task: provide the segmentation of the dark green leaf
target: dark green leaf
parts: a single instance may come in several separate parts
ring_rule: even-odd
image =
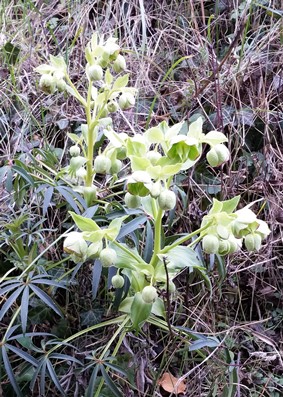
[[[28,285],[24,288],[21,301],[21,324],[23,332],[24,334],[26,331],[28,315],[29,297],[30,291],[29,292],[29,287]]]
[[[43,208],[43,216],[45,216],[47,212],[49,206],[54,192],[54,188],[55,187],[51,186],[47,188],[44,195]]]
[[[61,312],[50,297],[50,296],[45,293],[45,292],[36,286],[32,284],[30,284],[30,287],[37,296],[50,307],[60,316],[62,317],[62,313]]]
[[[95,366],[90,379],[88,385],[85,397],[93,397],[94,395],[94,390],[96,383],[96,382],[98,371],[100,367],[101,366],[97,365]]]
[[[12,169],[28,182],[31,187],[34,187],[34,181],[30,175],[29,175],[25,169],[14,165],[12,168]]]
[[[8,377],[12,385],[14,390],[17,395],[17,397],[23,397],[23,396],[15,378],[11,365],[9,361],[8,355],[6,351],[5,345],[3,346],[2,347],[2,356],[4,364],[5,369]]]
[[[34,366],[37,366],[38,364],[38,360],[37,360],[29,354],[16,347],[9,344],[6,344],[6,348],[7,348],[12,351],[17,355],[22,358],[26,361],[30,363]]]
[[[24,288],[24,286],[21,286],[8,297],[6,301],[2,307],[2,308],[0,311],[0,320],[2,319],[5,314],[13,304],[15,301],[19,296],[23,290]]]
[[[114,395],[117,397],[123,397],[123,396],[119,390],[116,386],[112,379],[110,377],[107,372],[103,366],[101,366],[101,369],[102,375],[106,384]]]

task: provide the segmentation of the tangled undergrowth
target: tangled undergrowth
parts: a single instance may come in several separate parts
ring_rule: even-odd
[[[189,396],[254,396],[280,397],[283,392],[282,230],[283,216],[281,180],[283,171],[282,142],[283,115],[282,36],[282,9],[280,1],[150,1],[4,1],[0,4],[0,180],[0,237],[1,251],[0,282],[16,281],[18,276],[35,262],[42,272],[38,283],[35,275],[31,275],[28,314],[18,317],[24,302],[5,293],[0,296],[0,310],[10,303],[9,309],[0,321],[1,346],[0,395],[81,396],[92,386],[93,396],[164,396],[182,394]],[[70,77],[81,94],[85,94],[86,76],[79,72],[85,65],[84,50],[94,31],[118,38],[130,75],[129,85],[138,91],[135,107],[113,115],[114,130],[132,135],[140,133],[165,121],[170,125],[183,121],[187,126],[202,116],[204,133],[216,129],[226,135],[231,156],[228,162],[217,168],[208,167],[205,158],[208,147],[194,167],[178,175],[174,188],[178,198],[176,208],[166,219],[166,236],[188,234],[199,228],[203,217],[211,207],[212,199],[227,200],[241,194],[243,205],[259,200],[253,209],[270,227],[271,233],[259,251],[247,254],[243,249],[225,259],[196,250],[207,270],[211,285],[210,290],[198,274],[184,270],[174,280],[177,295],[171,301],[165,291],[160,292],[166,308],[166,321],[146,323],[139,334],[130,331],[120,337],[117,352],[109,342],[118,331],[116,293],[105,271],[97,282],[92,260],[77,266],[64,254],[61,236],[73,226],[69,211],[82,210],[80,198],[60,172],[69,164],[70,133],[77,135],[85,117],[82,107],[71,97],[60,91],[50,96],[40,92],[36,67],[49,62],[50,55],[62,55],[69,66]],[[99,201],[113,197],[108,214],[123,207],[124,185],[109,187],[107,177],[99,178]],[[132,226],[128,243],[137,241],[144,245],[144,227]],[[167,372],[179,380],[179,388],[172,389],[162,379]],[[27,332],[20,337],[22,322],[25,317]],[[68,284],[62,283],[68,273]],[[61,318],[58,310],[66,314]],[[48,351],[48,361],[43,359]]]

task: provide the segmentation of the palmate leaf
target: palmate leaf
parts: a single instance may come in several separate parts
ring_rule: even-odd
[[[87,390],[85,396],[86,397],[93,397],[94,395],[94,390],[96,383],[98,372],[99,368],[100,370],[100,365],[96,365],[93,370],[91,377],[88,384]]]
[[[23,284],[20,281],[16,280],[11,280],[11,283],[9,280],[9,285],[7,285],[0,289],[0,296],[1,296],[7,293],[8,292],[9,292],[17,287],[18,287]],[[3,284],[4,286],[4,283]]]
[[[2,319],[6,313],[8,311],[19,296],[25,287],[23,284],[22,286],[18,287],[18,289],[11,294],[7,299],[2,308],[0,311],[0,320],[2,320]]]
[[[50,205],[52,197],[54,192],[54,188],[53,186],[49,186],[46,190],[44,194],[43,206],[42,207],[43,216],[45,216],[47,212],[48,208]]]
[[[38,360],[37,360],[29,354],[14,346],[7,343],[5,345],[7,349],[11,350],[13,352],[17,355],[22,358],[26,361],[30,363],[34,366],[38,366]]]
[[[58,378],[50,360],[47,359],[46,362],[48,371],[51,378],[54,384],[59,391],[60,391],[61,395],[65,396],[66,394],[63,389]]]
[[[123,397],[123,396],[109,375],[105,369],[104,366],[101,366],[101,372],[103,377],[106,384],[113,394],[117,397]]]
[[[51,308],[60,316],[62,317],[63,316],[61,312],[57,306],[55,304],[48,294],[47,294],[37,286],[30,283],[30,287],[35,294],[45,303]]]
[[[21,324],[23,332],[25,333],[27,326],[28,310],[29,302],[29,298],[30,292],[28,284],[24,289],[23,292],[21,302]]]
[[[100,279],[102,271],[102,265],[100,261],[98,260],[97,259],[94,263],[92,270],[92,296],[94,300],[96,298],[100,283]]]
[[[1,349],[2,357],[5,369],[8,377],[15,392],[17,396],[18,397],[23,397],[23,395],[16,380],[15,376],[13,372],[12,367],[9,360],[5,345],[3,345]]]

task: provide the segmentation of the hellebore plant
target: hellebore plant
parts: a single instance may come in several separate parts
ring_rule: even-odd
[[[140,134],[131,135],[113,130],[111,113],[131,108],[135,103],[135,88],[127,87],[130,75],[122,73],[126,68],[125,58],[120,54],[120,49],[114,38],[104,39],[94,34],[85,51],[87,64],[85,70],[88,81],[88,87],[86,99],[80,94],[70,79],[64,59],[51,56],[49,65],[38,66],[37,71],[42,75],[39,84],[43,91],[52,94],[57,90],[65,90],[76,98],[85,109],[86,123],[81,125],[81,135],[68,134],[74,144],[70,149],[70,164],[64,170],[73,182],[74,189],[83,195],[88,206],[94,205],[100,194],[96,184],[96,174],[123,176],[120,169],[127,167],[128,173],[125,179],[124,215],[116,218],[102,227],[92,219],[70,212],[79,231],[69,233],[64,242],[64,251],[71,255],[74,262],[83,262],[90,259],[98,259],[104,268],[115,267],[117,274],[112,277],[112,286],[123,291],[119,311],[128,313],[132,328],[138,330],[149,317],[154,315],[165,317],[164,303],[157,292],[162,289],[173,294],[175,290],[174,278],[184,267],[199,272],[205,281],[209,283],[206,271],[192,247],[201,241],[204,253],[226,255],[240,251],[243,241],[248,251],[260,250],[262,241],[270,232],[266,223],[258,219],[248,206],[235,212],[240,197],[221,202],[214,198],[212,208],[202,221],[201,226],[198,230],[174,240],[170,245],[164,245],[161,237],[163,233],[163,220],[167,212],[175,208],[177,200],[176,195],[172,188],[176,174],[183,172],[194,166],[201,157],[204,145],[209,145],[210,149],[206,156],[208,163],[213,167],[218,167],[229,159],[229,151],[225,144],[227,138],[223,133],[214,130],[206,134],[202,132],[202,119],[198,118],[187,129],[183,122],[170,126],[164,121]],[[150,221],[154,231],[153,249],[150,260],[144,261],[142,247],[131,247],[119,239],[120,230],[135,213],[134,209],[140,209],[136,213],[144,212]],[[94,147],[104,134],[106,140],[98,153],[94,153]],[[182,245],[190,240],[189,245]]]

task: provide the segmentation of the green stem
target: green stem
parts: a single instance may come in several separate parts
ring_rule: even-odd
[[[85,109],[86,116],[88,128],[88,132],[87,153],[87,160],[86,165],[87,169],[86,182],[86,186],[88,187],[92,186],[93,174],[93,165],[94,143],[94,129],[96,125],[97,124],[92,122],[91,109],[91,94],[92,84],[90,81],[89,83],[87,99],[87,103]]]
[[[158,254],[161,253],[161,241],[162,223],[163,211],[162,209],[158,209],[157,215],[155,219],[154,241],[154,248],[152,257],[150,263],[151,266],[155,267],[159,261]]]
[[[212,225],[209,222],[208,224],[201,228],[200,228],[193,232],[180,238],[174,242],[174,243],[169,246],[167,246],[159,252],[162,254],[164,254],[166,253],[172,249],[180,245],[190,239],[194,236],[200,233],[205,230]],[[191,245],[192,245],[196,243],[196,240],[191,243]],[[198,241],[202,238],[198,238],[197,241]]]
[[[72,82],[69,76],[68,75],[67,73],[65,76],[66,80],[74,92],[75,94],[75,96],[80,103],[85,107],[86,107],[86,103],[85,99],[81,96]]]

